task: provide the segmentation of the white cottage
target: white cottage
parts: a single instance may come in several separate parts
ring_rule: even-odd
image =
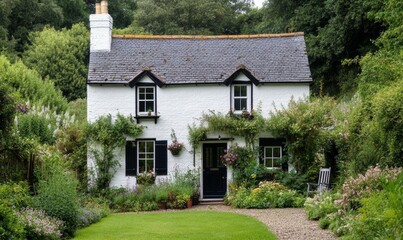
[[[127,139],[126,147],[121,149],[116,153],[122,166],[113,178],[111,186],[133,188],[136,184],[136,175],[143,171],[152,170],[156,172],[158,180],[165,178],[174,170],[200,169],[202,199],[215,198],[222,198],[226,192],[228,182],[231,180],[231,172],[221,163],[219,156],[223,154],[223,150],[233,143],[244,144],[241,139],[232,139],[222,133],[210,134],[195,151],[188,142],[188,126],[197,121],[201,115],[211,110],[226,113],[231,110],[238,114],[245,110],[250,111],[260,105],[263,116],[267,117],[274,106],[286,106],[290,100],[309,96],[311,79],[303,33],[271,34],[228,36],[144,36],[112,35],[113,20],[105,7],[90,16],[91,36],[90,61],[87,85],[88,121],[94,121],[100,116],[108,114],[114,116],[118,113],[134,117],[138,123],[146,127],[142,135],[135,139]],[[282,140],[271,138],[270,133],[262,133],[258,143],[265,151],[264,161],[267,166],[272,167],[275,159],[282,157],[284,144]],[[177,156],[173,156],[166,148],[171,142],[171,132],[173,128],[179,141],[185,143],[185,149]]]

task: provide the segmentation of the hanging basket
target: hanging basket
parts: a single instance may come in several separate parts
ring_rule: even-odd
[[[176,156],[179,155],[182,149],[170,149],[172,155]]]

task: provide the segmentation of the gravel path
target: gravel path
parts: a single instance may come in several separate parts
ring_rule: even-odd
[[[306,216],[304,209],[300,208],[272,209],[236,209],[223,205],[198,205],[188,210],[207,210],[216,211],[233,212],[246,215],[251,216],[256,218],[268,226],[269,229],[276,234],[279,240],[283,239],[298,240],[328,240],[337,239],[331,232],[319,228],[317,221],[309,221]]]

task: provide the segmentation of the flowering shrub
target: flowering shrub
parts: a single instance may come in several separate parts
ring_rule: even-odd
[[[395,179],[398,174],[403,170],[402,168],[386,168],[382,170],[379,166],[375,166],[368,169],[364,175],[359,174],[357,178],[352,178],[352,177],[343,184],[342,189],[343,192],[342,197],[337,203],[338,205],[342,206],[344,210],[352,209],[357,210],[361,205],[360,200],[366,197],[369,197],[372,192],[378,191],[382,190],[382,187],[384,183]]]
[[[25,224],[26,235],[27,239],[43,239],[45,240],[60,239],[62,235],[61,230],[60,230],[63,224],[61,220],[49,216],[42,210],[37,210],[30,208],[26,208],[21,210],[18,214],[19,219]]]
[[[275,182],[264,181],[259,183],[259,186],[255,188],[248,188],[244,186],[236,187],[233,186],[230,192],[226,197],[226,203],[234,207],[241,208],[274,208],[297,207],[301,207],[306,199],[296,192],[296,191],[288,189],[284,186],[280,184]]]
[[[155,178],[156,178],[154,173],[151,169],[150,171],[141,173],[137,175],[136,180],[137,178],[137,184],[146,185],[151,185],[155,183]]]
[[[335,199],[339,199],[340,195],[336,193],[327,192],[325,192],[321,194],[317,194],[312,198],[307,198],[307,199],[304,205],[309,220],[318,220],[325,217],[327,215],[331,213],[337,212],[338,208],[334,203]]]
[[[184,143],[179,143],[178,141],[174,130],[173,129],[171,135],[172,143],[168,146],[168,150],[170,150],[172,154],[173,155],[177,155],[181,152],[184,145],[182,144]]]
[[[234,165],[236,162],[239,156],[238,152],[237,154],[236,152],[238,148],[239,147],[235,144],[236,145],[232,145],[228,150],[224,150],[224,154],[225,153],[221,158],[224,164],[227,165]]]

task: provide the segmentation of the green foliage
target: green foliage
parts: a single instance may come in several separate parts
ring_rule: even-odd
[[[81,125],[73,124],[63,128],[56,133],[56,140],[55,145],[58,150],[63,156],[66,162],[68,162],[70,170],[72,171],[79,182],[79,189],[84,192],[87,191],[88,176],[87,167],[87,141],[85,133],[85,128]]]
[[[67,1],[63,0],[54,0],[55,3],[61,8],[63,15],[63,21],[60,26],[62,27],[66,27],[71,28],[74,24],[82,22],[87,22],[88,15],[87,13],[85,4],[83,0],[71,0]]]
[[[278,183],[274,182],[263,181],[258,184],[260,185],[256,188],[248,188],[243,186],[232,188],[225,198],[226,203],[234,207],[241,208],[279,208],[296,207],[300,207],[303,205],[305,198],[298,194],[296,191],[287,189],[286,187]]]
[[[57,218],[63,221],[62,234],[66,237],[70,237],[74,235],[74,233],[78,226],[79,206],[78,198],[76,189],[77,187],[77,181],[70,172],[66,171],[66,166],[63,162],[63,159],[58,155],[54,153],[47,153],[42,157],[41,167],[36,172],[39,182],[37,189],[37,195],[35,198],[35,203],[36,207],[45,211],[49,216]]]
[[[292,156],[289,160],[295,167],[298,173],[305,173],[313,166],[321,165],[320,159],[317,154],[323,149],[323,145],[326,135],[326,130],[324,129],[331,127],[333,124],[331,112],[335,107],[335,101],[329,98],[322,99],[314,99],[311,101],[291,101],[286,109],[277,110],[271,113],[271,116],[267,123],[267,131],[271,132],[276,137],[286,138],[286,147],[288,154]]]
[[[225,115],[219,112],[212,111],[211,110],[209,114],[203,114],[201,123],[198,128],[194,123],[192,127],[188,126],[189,132],[189,140],[191,144],[196,149],[199,143],[204,137],[205,139],[207,133],[216,131],[225,133],[231,136],[244,137],[246,145],[249,149],[253,149],[256,140],[258,135],[261,131],[264,125],[264,119],[261,115],[259,111],[255,111],[251,113],[245,111],[242,115],[236,115],[231,112]]]
[[[306,213],[307,213],[308,219],[312,220],[327,219],[325,220],[321,220],[323,221],[322,226],[331,224],[326,224],[331,220],[324,218],[329,214],[334,213],[338,211],[339,207],[334,203],[335,200],[340,198],[340,194],[328,192],[323,193],[315,195],[314,198],[307,198],[307,199],[304,205]]]
[[[14,183],[11,182],[7,183],[0,184],[0,203],[1,205],[11,207],[17,210],[19,210],[30,205],[32,202],[31,195],[30,197],[29,192],[28,185],[24,182],[18,183]]]
[[[124,146],[126,140],[126,136],[135,137],[141,134],[143,127],[136,125],[132,117],[126,117],[122,115],[118,114],[115,120],[113,120],[111,115],[103,116],[99,117],[96,121],[88,125],[87,132],[88,140],[93,144],[100,144],[100,150],[96,148],[92,150],[95,166],[95,190],[100,190],[109,188],[110,182],[116,172],[119,165],[119,161],[115,159],[113,151],[117,148]]]
[[[0,79],[11,88],[12,95],[16,97],[17,103],[29,101],[32,105],[41,106],[47,106],[50,108],[59,112],[67,109],[67,101],[62,95],[60,91],[55,88],[52,82],[47,79],[43,80],[36,71],[28,69],[23,63],[19,61],[12,65],[4,56],[0,56]]]
[[[60,89],[65,97],[70,100],[74,100],[78,98],[84,98],[86,93],[86,79],[88,72],[87,66],[89,47],[89,32],[83,24],[75,24],[70,30],[66,29],[58,31],[51,27],[46,28],[40,32],[33,33],[30,38],[32,43],[24,53],[24,62],[30,67],[38,72],[43,78],[47,77],[54,81],[56,87]],[[70,2],[62,1],[69,5]]]
[[[134,14],[134,19],[135,25],[144,28],[146,32],[153,34],[224,34],[235,33],[237,30],[236,21],[236,17],[241,11],[245,9],[245,5],[247,5],[247,1],[240,0],[236,1],[221,0],[217,1],[216,0],[194,1],[189,0],[169,1],[146,0],[139,0],[137,8]]]
[[[32,106],[28,103],[22,106],[25,110],[19,114],[17,116],[15,120],[16,123],[15,130],[21,137],[26,138],[30,138],[38,140],[39,143],[44,144],[53,144],[55,141],[55,137],[56,133],[62,129],[74,124],[75,121],[74,116],[72,116],[67,112],[60,114],[53,110],[46,107],[40,107]]]
[[[111,211],[110,210],[108,205],[105,199],[99,198],[86,197],[83,205],[80,210],[79,222],[78,224],[79,228],[83,228],[95,223],[99,221],[103,218],[109,215]]]
[[[396,178],[395,180],[384,183],[383,191],[379,192],[375,192],[368,197],[369,198],[362,199],[362,208],[360,209],[361,215],[353,221],[351,231],[348,235],[348,239],[367,239],[371,238],[386,239],[399,239],[403,234],[402,215],[403,217],[403,196],[402,192],[403,182],[403,171]]]
[[[15,109],[16,105],[13,98],[10,93],[11,93],[10,89],[2,82],[0,82],[0,137],[1,135],[0,142],[0,146],[2,146],[4,140],[3,139],[7,133],[11,130],[14,117],[15,113]]]
[[[282,184],[290,189],[296,190],[297,192],[302,194],[306,193],[307,185],[305,184],[309,181],[307,181],[307,175],[310,175],[308,174],[299,174],[294,171],[288,172],[279,170],[274,172],[274,175],[273,179],[278,182]]]
[[[19,219],[16,214],[14,209],[10,206],[4,205],[0,203],[0,240],[21,240],[25,239],[24,225],[23,224]]]
[[[200,141],[201,141],[206,138],[206,135],[208,131],[208,129],[202,126],[197,127],[194,123],[192,126],[188,126],[188,134],[189,132],[188,140],[191,145],[194,149],[197,149],[199,146]]]
[[[28,42],[28,36],[31,31],[37,30],[48,24],[57,27],[63,22],[63,14],[61,8],[52,0],[0,0],[0,33],[3,32],[0,37],[6,41],[10,41],[10,46],[8,46],[8,51],[15,51],[21,53],[24,49],[25,44]]]

